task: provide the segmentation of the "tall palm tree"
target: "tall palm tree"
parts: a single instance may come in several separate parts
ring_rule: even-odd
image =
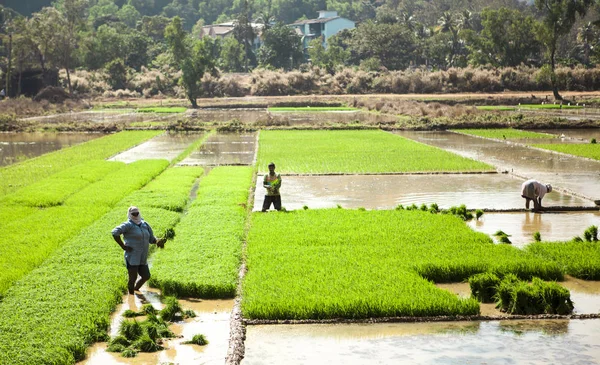
[[[455,53],[457,52],[458,44],[459,21],[455,15],[450,12],[444,12],[438,20],[438,26],[436,30],[441,33],[450,33],[452,38],[451,51],[448,63],[451,67],[454,63]]]

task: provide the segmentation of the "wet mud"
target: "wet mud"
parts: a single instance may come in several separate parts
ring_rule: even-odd
[[[597,225],[600,220],[600,212],[549,212],[535,213],[531,212],[509,213],[486,213],[478,220],[474,220],[467,223],[472,229],[491,235],[500,230],[508,234],[510,240],[515,247],[522,247],[529,243],[534,242],[533,235],[536,232],[540,232],[542,241],[568,241],[577,236],[582,236],[583,232],[591,225]]]
[[[217,133],[209,137],[202,145],[199,150],[195,151],[182,161],[179,165],[196,165],[209,166],[232,165],[250,165],[254,163],[257,146],[257,133],[246,133],[242,134],[232,133]]]
[[[129,163],[146,159],[166,159],[171,161],[178,156],[195,141],[202,137],[203,133],[165,133],[119,154],[109,159],[112,161],[119,161]]]
[[[146,353],[140,352],[135,358],[124,358],[118,353],[106,352],[107,343],[98,343],[88,349],[87,358],[78,365],[108,365],[127,364],[131,365],[171,363],[176,364],[223,364],[227,353],[229,336],[229,324],[230,314],[233,307],[233,300],[202,300],[189,298],[179,300],[182,308],[194,310],[197,316],[174,324],[169,327],[178,337],[171,339],[167,339],[163,345],[167,349],[153,353]],[[163,309],[158,290],[153,289],[142,288],[141,294],[123,296],[123,304],[119,305],[111,318],[111,328],[110,337],[118,335],[119,324],[123,321],[122,313],[128,309],[139,311],[143,304],[150,303],[157,309]],[[204,334],[209,343],[206,347],[181,343],[189,340],[196,334]],[[144,317],[138,317],[138,321],[142,321]]]
[[[600,313],[600,281],[587,281],[575,278],[570,276],[566,276],[564,281],[558,283],[569,290],[571,294],[571,299],[574,304],[574,309],[573,313],[581,315],[590,314],[596,314]],[[451,292],[462,298],[468,298],[471,294],[469,282],[463,283],[454,283],[436,284],[437,287]],[[501,316],[510,317],[510,315],[502,312],[495,308],[495,303],[480,303],[480,311],[482,316]]]
[[[497,167],[500,171],[507,171],[523,178],[534,178],[545,183],[549,183],[559,189],[563,189],[573,194],[584,197],[590,200],[600,200],[600,161],[594,161],[545,151],[524,146],[520,144],[490,140],[448,132],[423,132],[401,131],[396,133],[420,142],[431,145],[471,158],[485,162]]]
[[[51,152],[82,143],[97,138],[101,137],[105,134],[97,133],[0,133],[0,166],[5,166],[19,162]]]
[[[595,138],[600,141],[600,128],[580,128],[578,129],[548,129],[536,130],[536,132],[549,133],[557,136],[557,139],[563,143],[571,142],[585,143],[589,143],[591,138]]]
[[[35,122],[40,122],[50,124],[81,122],[106,123],[126,123],[143,122],[165,120],[173,119],[173,113],[139,113],[132,109],[116,109],[114,110],[104,110],[76,112],[26,118],[20,119],[24,121]]]
[[[596,335],[600,330],[600,319],[587,320],[544,320],[540,321],[514,320],[507,321],[438,323],[404,323],[313,325],[291,325],[247,326],[246,355],[241,364],[306,364],[310,363],[349,364],[555,364],[592,364],[600,362],[600,346]]]
[[[443,175],[351,175],[329,176],[282,176],[283,182],[281,190],[283,206],[289,210],[302,209],[305,205],[312,209],[321,208],[335,208],[338,204],[344,208],[392,209],[399,204],[406,206],[437,203],[440,208],[447,208],[464,204],[470,209],[488,209],[501,210],[525,208],[524,200],[520,195],[520,187],[523,180],[506,174],[445,174]],[[594,202],[554,191],[545,197],[543,203],[549,206],[574,207],[594,207]],[[265,190],[262,186],[262,176],[258,177],[255,191],[254,210],[261,210],[264,199]]]

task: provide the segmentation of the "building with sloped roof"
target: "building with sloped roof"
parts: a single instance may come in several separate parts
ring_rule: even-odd
[[[304,48],[306,49],[310,41],[317,38],[322,38],[324,47],[327,47],[327,39],[332,36],[345,29],[351,29],[355,28],[355,22],[351,20],[338,16],[337,11],[319,11],[319,17],[315,19],[303,20],[291,24],[289,25],[297,30],[298,34],[302,36]]]
[[[223,39],[228,36],[233,34],[233,31],[235,26],[234,22],[227,22],[223,23],[203,26],[200,34],[200,38],[208,36],[212,38],[219,38]],[[253,41],[253,49],[258,49],[262,44],[261,36],[264,25],[257,23],[250,23],[253,29],[255,34],[255,38]]]

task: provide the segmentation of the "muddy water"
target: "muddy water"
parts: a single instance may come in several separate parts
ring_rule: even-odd
[[[571,291],[571,299],[574,304],[574,314],[591,314],[600,313],[600,281],[586,281],[567,276],[565,281],[558,283]],[[471,295],[469,283],[452,283],[448,284],[436,284],[437,287],[451,292],[461,297],[467,298]],[[510,316],[497,310],[494,303],[480,303],[481,315],[492,316]]]
[[[121,109],[119,110],[89,111],[59,114],[47,116],[24,118],[22,120],[27,121],[49,123],[49,124],[58,123],[86,122],[103,123],[121,123],[142,122],[154,120],[164,120],[173,118],[173,114],[169,113],[138,113],[133,109]]]
[[[103,136],[105,134],[95,133],[0,133],[0,166],[5,166],[44,154],[50,152],[78,144]]]
[[[105,365],[128,364],[132,365],[172,363],[177,364],[223,364],[227,353],[229,337],[230,315],[233,305],[233,300],[211,300],[181,299],[180,303],[183,309],[193,309],[197,317],[173,324],[168,328],[180,337],[167,340],[163,345],[167,349],[153,353],[140,353],[134,358],[122,358],[119,353],[112,353],[106,352],[107,343],[98,343],[89,349],[85,360],[77,364],[84,365]],[[111,338],[117,335],[123,312],[128,309],[139,311],[143,304],[150,303],[157,309],[163,309],[158,290],[142,288],[142,294],[128,295],[123,298],[123,304],[118,307],[111,319]],[[188,345],[181,342],[189,340],[196,334],[204,334],[209,342],[207,346]],[[144,317],[137,317],[141,321]]]
[[[508,142],[502,142],[447,132],[425,132],[403,131],[397,134],[471,158],[486,162],[497,167],[501,170],[505,170],[527,178],[534,178],[593,200],[600,199],[600,161],[592,161],[574,157],[547,152]]]
[[[476,322],[376,324],[308,325],[249,326],[247,330],[246,353],[242,365],[259,364],[434,364],[600,364],[600,346],[597,335],[600,331],[600,320],[510,321]]]
[[[211,136],[203,143],[199,150],[194,152],[178,165],[201,165],[206,166],[229,165],[250,165],[254,162],[257,143],[257,133],[251,133],[239,134],[235,133],[219,133]]]
[[[464,204],[470,209],[524,209],[524,200],[520,195],[520,188],[522,180],[506,174],[449,174],[447,175],[353,175],[331,176],[283,176],[283,183],[281,191],[283,204],[288,210],[299,209],[306,205],[310,208],[330,208],[339,205],[345,208],[391,209],[402,203],[404,206],[437,203],[440,208],[447,208]],[[544,198],[544,204],[555,206],[594,206],[594,202],[553,191]],[[265,190],[262,186],[262,176],[258,176],[255,194],[254,210],[260,210],[264,199]]]
[[[508,234],[513,245],[517,247],[522,247],[527,244],[533,242],[533,233],[540,232],[542,241],[566,241],[571,239],[575,236],[582,236],[584,232],[590,225],[600,225],[600,212],[554,212],[534,213],[530,212],[512,213],[491,213],[487,212],[478,220],[474,220],[467,223],[472,229],[491,235],[500,230]]]
[[[192,110],[187,113],[192,119],[204,122],[228,122],[234,119],[237,119],[245,123],[256,123],[260,121],[265,121],[269,119],[266,109],[259,109],[250,108],[246,109],[202,109]]]
[[[152,139],[115,156],[108,160],[128,163],[145,159],[166,159],[170,161],[178,156],[191,144],[198,139],[202,137],[202,133],[165,133],[153,138]]]

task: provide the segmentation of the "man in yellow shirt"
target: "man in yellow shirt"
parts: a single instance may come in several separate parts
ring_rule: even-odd
[[[272,161],[268,166],[270,172],[264,176],[263,183],[263,187],[267,189],[262,209],[262,212],[266,212],[272,204],[277,211],[281,210],[281,198],[279,190],[281,186],[281,176],[275,172],[275,165]]]

